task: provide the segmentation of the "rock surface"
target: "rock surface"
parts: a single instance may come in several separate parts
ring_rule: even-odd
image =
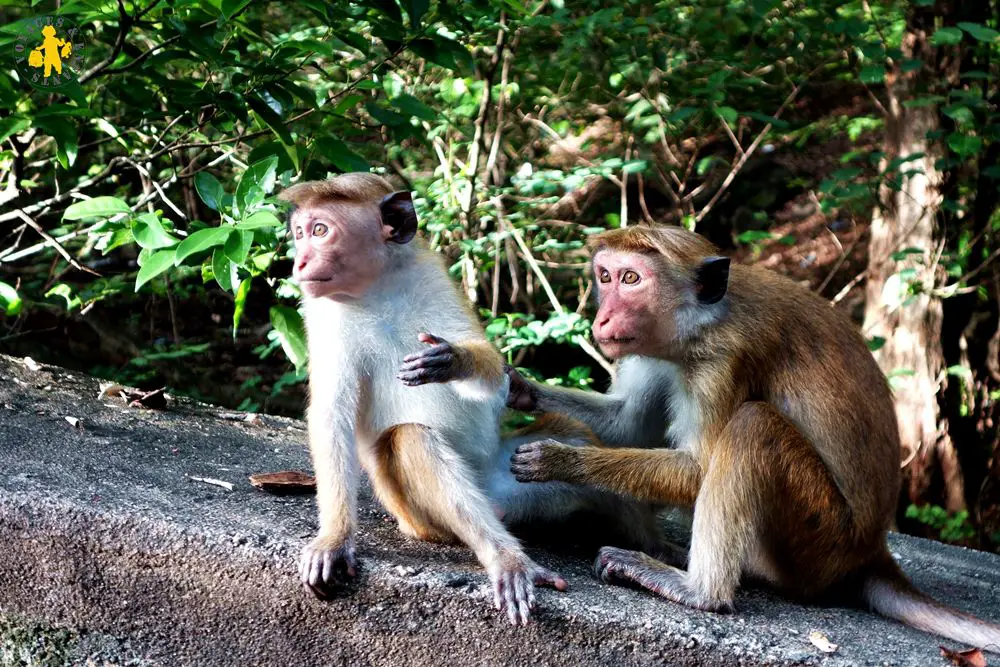
[[[321,603],[304,593],[296,577],[296,555],[315,529],[312,497],[273,496],[249,485],[248,474],[309,468],[302,423],[266,416],[257,424],[234,420],[237,415],[185,400],[169,398],[165,411],[128,407],[118,398],[99,398],[98,381],[64,370],[0,355],[0,664],[76,664],[197,665],[738,665],[946,665],[937,645],[949,643],[858,610],[799,606],[757,589],[740,592],[735,615],[724,616],[685,609],[641,592],[602,585],[591,576],[592,548],[531,549],[532,555],[570,580],[570,592],[540,591],[536,621],[527,628],[512,628],[493,610],[485,576],[467,549],[407,541],[364,489],[358,545],[364,571],[359,583],[331,602]],[[992,620],[1000,620],[1000,557],[894,535],[891,548],[920,588],[951,605]],[[808,640],[818,630],[840,648],[826,656]],[[196,480],[194,476],[232,483],[232,490]]]

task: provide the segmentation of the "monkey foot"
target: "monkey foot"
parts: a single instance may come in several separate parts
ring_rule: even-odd
[[[707,600],[693,591],[688,585],[686,572],[656,560],[643,553],[612,547],[604,547],[599,551],[595,564],[595,573],[604,583],[619,584],[632,584],[683,605],[702,610],[724,613],[732,611],[732,603]]]
[[[325,536],[317,536],[304,549],[300,557],[299,566],[300,578],[305,589],[321,599],[329,599],[336,589],[342,587],[357,576],[358,566],[353,539],[341,540],[333,540]]]
[[[537,586],[549,587],[564,592],[568,586],[566,581],[559,575],[554,572],[528,561],[528,563],[512,567],[491,575],[494,591],[494,606],[498,611],[505,612],[512,625],[527,625],[531,612],[535,609],[536,599],[534,589]]]

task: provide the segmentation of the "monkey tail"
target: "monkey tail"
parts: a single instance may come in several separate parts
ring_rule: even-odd
[[[970,615],[943,605],[917,589],[904,574],[890,554],[886,552],[873,567],[862,585],[862,598],[874,612],[923,631],[944,637],[963,644],[1000,654],[1000,626],[980,620]]]

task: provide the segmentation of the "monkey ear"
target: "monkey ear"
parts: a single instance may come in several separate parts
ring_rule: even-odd
[[[380,201],[380,208],[383,224],[390,226],[394,230],[388,240],[402,244],[407,243],[413,239],[417,230],[417,217],[413,205],[410,193],[406,191],[397,191],[387,195]]]
[[[699,302],[706,305],[716,303],[722,299],[727,292],[730,267],[730,259],[726,257],[712,256],[705,258],[697,268],[695,274],[696,292]]]

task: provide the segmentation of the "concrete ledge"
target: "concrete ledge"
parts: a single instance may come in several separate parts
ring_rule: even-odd
[[[590,550],[531,551],[540,562],[561,572],[571,582],[568,594],[541,591],[537,621],[526,629],[513,629],[490,608],[486,579],[471,554],[461,548],[432,546],[405,540],[365,489],[359,547],[364,569],[361,583],[333,602],[321,603],[304,594],[297,580],[294,560],[315,527],[311,497],[276,497],[250,487],[249,473],[308,468],[303,426],[296,421],[265,417],[261,426],[235,422],[214,408],[171,398],[165,411],[128,408],[113,399],[98,400],[98,381],[54,367],[30,368],[20,360],[0,355],[0,664],[78,664],[87,661],[152,665],[439,665],[894,665],[918,667],[946,664],[939,654],[938,639],[860,611],[798,606],[761,591],[741,592],[736,615],[722,616],[684,609],[643,593],[599,584],[590,574]],[[1000,620],[1000,557],[895,535],[891,546],[920,588],[950,604],[989,619]],[[825,656],[807,640],[817,629],[841,648]],[[190,480],[190,475],[232,482],[233,491]],[[81,420],[76,428],[65,417]]]

